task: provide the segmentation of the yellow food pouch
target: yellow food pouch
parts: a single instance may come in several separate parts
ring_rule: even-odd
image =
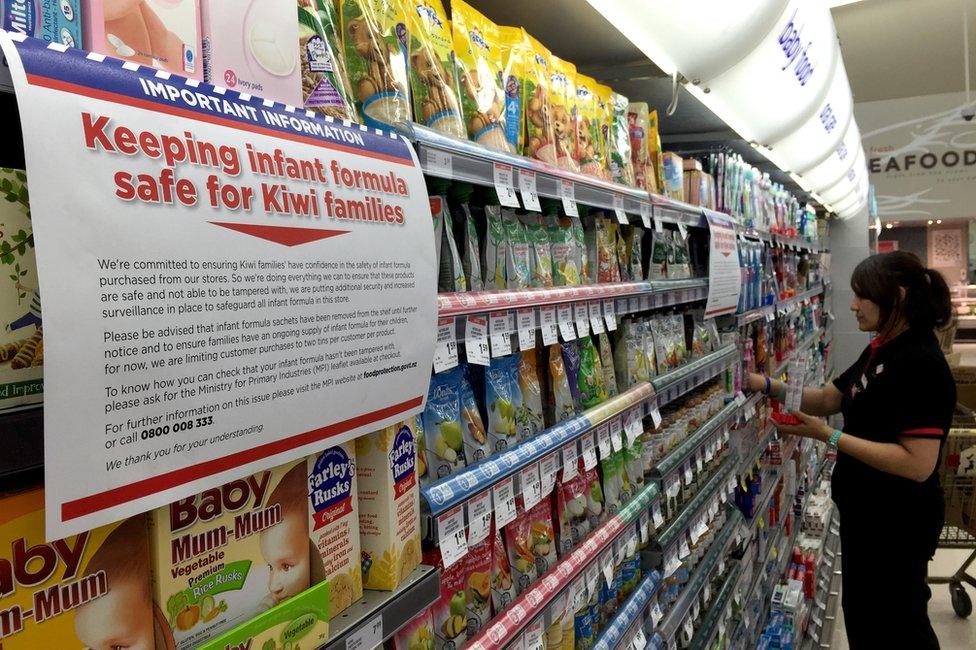
[[[448,20],[441,0],[403,0],[406,13],[410,43],[409,73],[411,94],[413,101],[414,119],[426,126],[446,135],[462,139],[467,138],[461,113],[456,67],[453,60],[454,49],[451,26]]]
[[[576,70],[575,65],[552,55],[550,72],[551,88],[552,121],[557,161],[557,166],[570,171],[579,172],[575,118],[577,100],[576,95]]]
[[[602,178],[604,163],[602,157],[602,122],[598,105],[597,84],[595,80],[588,76],[577,74],[576,81],[577,108],[576,113],[577,145],[577,155],[582,173],[598,178]]]
[[[604,180],[612,180],[610,168],[611,135],[613,127],[613,92],[611,88],[601,84],[596,85],[596,113],[600,126],[600,157],[602,165],[601,173]]]
[[[528,157],[537,159],[552,165],[556,165],[557,159],[552,119],[551,82],[550,60],[552,55],[545,47],[529,34],[525,33],[527,47],[525,85],[524,93],[526,105],[525,112],[525,145],[522,153]]]
[[[654,171],[653,176],[653,188],[650,181],[648,183],[648,190],[654,192],[661,192],[664,185],[663,152],[659,130],[658,115],[656,109],[649,112],[648,119],[649,131],[647,140],[649,161],[652,166]]]
[[[515,153],[522,153],[524,148],[525,119],[526,59],[529,54],[525,31],[519,27],[499,26],[499,45],[501,50],[503,71],[502,77],[505,100],[505,136]]]

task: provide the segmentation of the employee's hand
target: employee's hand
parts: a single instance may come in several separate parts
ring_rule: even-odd
[[[771,419],[769,421],[783,434],[809,438],[822,441],[827,441],[833,432],[833,428],[829,427],[824,421],[817,417],[809,415],[799,411],[792,411],[789,413],[801,421],[801,424],[795,425],[788,425],[777,422]]]

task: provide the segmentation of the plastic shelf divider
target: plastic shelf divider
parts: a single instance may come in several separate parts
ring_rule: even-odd
[[[696,450],[722,426],[735,416],[739,409],[738,405],[733,401],[721,409],[718,413],[703,424],[693,433],[667,454],[655,465],[650,474],[652,480],[660,480],[679,468]]]
[[[729,572],[712,605],[703,620],[703,624],[697,630],[690,646],[691,650],[703,650],[709,647],[718,629],[718,624],[733,593],[741,571],[741,566],[736,562]]]
[[[613,620],[608,624],[592,646],[593,650],[612,650],[618,647],[627,632],[631,627],[645,612],[648,603],[657,591],[662,581],[660,573],[653,569],[641,582],[619,610]]]

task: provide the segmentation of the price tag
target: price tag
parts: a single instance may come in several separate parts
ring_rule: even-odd
[[[629,221],[626,213],[624,209],[624,197],[619,195],[613,195],[613,208],[618,222],[623,225],[629,225]]]
[[[556,312],[555,307],[540,307],[540,329],[544,345],[549,346],[558,343]]]
[[[605,322],[608,330],[613,331],[617,330],[617,325],[615,313],[615,307],[613,299],[603,301],[603,313]]]
[[[656,400],[651,409],[650,416],[655,430],[661,426],[662,418]]]
[[[607,459],[611,454],[611,441],[608,424],[604,423],[597,428],[596,433],[600,456],[601,459]]]
[[[517,326],[519,346],[520,350],[531,350],[535,348],[536,341],[534,332],[535,326],[535,311],[530,308],[517,311]]]
[[[725,567],[725,563],[724,558],[720,560],[718,566],[718,574],[721,575],[724,573]]]
[[[688,234],[686,225],[679,221],[677,225],[679,233],[682,239],[683,240],[687,239]]]
[[[695,460],[697,472],[700,473],[703,471],[703,461],[701,455],[696,453],[695,456]]]
[[[696,533],[699,538],[703,537],[707,532],[707,527],[702,519],[698,519],[694,525],[694,529]]]
[[[458,365],[457,344],[455,334],[455,323],[453,317],[443,318],[438,320],[437,338],[433,362],[435,373],[443,372]]]
[[[585,470],[588,471],[594,469],[597,465],[597,457],[594,442],[593,434],[587,432],[581,439],[582,456]]]
[[[568,342],[576,339],[576,334],[572,320],[572,306],[567,304],[561,305],[557,308],[557,318],[560,332],[564,340]]]
[[[630,528],[625,545],[625,557],[634,557],[638,543],[638,537],[634,528]]]
[[[656,214],[654,216],[654,224],[655,232],[662,234],[664,231],[663,222],[660,216]]]
[[[649,537],[650,515],[646,510],[641,512],[638,525],[641,545],[645,545],[649,541]]]
[[[656,628],[660,623],[663,618],[663,612],[658,602],[656,602],[651,610],[650,614],[652,621],[652,625]]]
[[[494,504],[496,528],[499,530],[512,521],[517,517],[516,501],[513,484],[513,477],[508,477],[496,485],[492,489],[492,499]]]
[[[677,641],[675,637],[671,637],[668,641],[667,650],[678,650],[677,643]]]
[[[540,469],[541,489],[542,495],[548,495],[552,493],[556,483],[556,474],[558,470],[558,462],[557,453],[553,452],[542,459],[539,465]]]
[[[469,499],[467,503],[468,525],[468,541],[471,546],[475,546],[488,537],[491,528],[492,510],[491,492],[488,490],[485,491]]]
[[[520,472],[520,480],[521,492],[525,511],[529,510],[534,506],[541,501],[542,494],[539,463],[533,463]]]
[[[539,617],[529,625],[524,635],[524,650],[545,650],[545,645],[543,641],[544,633],[544,621],[543,617]]]
[[[693,622],[691,617],[685,619],[683,626],[683,630],[685,634],[688,638],[692,638],[694,635],[694,629]]]
[[[690,554],[688,543],[683,534],[680,540],[679,539],[678,553],[677,555],[679,559],[683,559],[689,556]]]
[[[600,566],[608,588],[612,585],[614,564],[613,559],[613,553],[607,550],[598,560]]]
[[[640,436],[643,432],[641,418],[637,409],[632,409],[626,414],[625,427],[625,431],[629,444],[632,445]]]
[[[611,446],[614,452],[619,452],[623,450],[622,429],[622,424],[620,416],[614,416],[609,423],[609,433]]]
[[[652,520],[656,531],[664,525],[664,521],[662,513],[660,503],[655,502],[652,508]]]
[[[693,476],[690,462],[683,465],[683,471],[684,481],[686,486],[691,486],[693,480]]]
[[[673,550],[665,554],[663,567],[664,573],[664,578],[670,577],[680,566],[680,561],[677,556],[676,552]]]
[[[692,525],[688,531],[689,536],[691,539],[692,544],[697,544],[701,536],[698,533],[697,525]]]
[[[506,356],[512,354],[512,349],[510,332],[508,326],[508,312],[495,312],[490,315],[489,321],[491,334],[491,352],[493,357],[497,357]]]
[[[510,165],[495,162],[494,165],[494,186],[499,199],[500,205],[508,207],[521,208],[514,188],[513,169]]]
[[[601,334],[605,332],[603,317],[601,317],[600,304],[598,301],[589,303],[589,311],[590,325],[594,334]]]
[[[771,308],[765,312],[765,318],[767,322],[773,322],[775,319],[775,310]]]
[[[473,364],[486,366],[490,365],[489,348],[487,334],[487,323],[484,318],[475,316],[468,316],[466,320],[465,333],[465,342],[466,354],[468,362]]]
[[[426,148],[426,167],[425,171],[432,175],[450,178],[453,177],[452,161],[452,157],[449,153],[430,148]]]
[[[702,597],[703,595],[703,601],[707,604],[710,600],[711,595],[710,590],[710,586],[706,583],[703,588]]]
[[[456,507],[437,517],[438,531],[438,538],[444,569],[448,568],[467,554],[468,550],[464,526],[464,511],[461,505]]]
[[[577,476],[578,474],[578,465],[577,461],[578,455],[576,442],[574,441],[562,448],[562,481],[565,482]]]
[[[587,586],[587,590],[591,598],[595,598],[597,594],[597,589],[600,570],[596,561],[588,565],[585,571]]]
[[[570,217],[579,217],[575,196],[575,185],[573,181],[569,180],[560,180],[560,196],[565,214]]]
[[[645,650],[647,645],[647,641],[643,631],[642,627],[638,626],[632,644],[632,648],[635,650]]]
[[[706,445],[705,449],[704,458],[705,462],[711,462],[714,457],[714,441]]]
[[[645,228],[650,229],[652,226],[651,222],[650,207],[649,203],[640,202],[640,216],[643,224]]]
[[[383,643],[383,615],[379,614],[360,627],[357,631],[347,638],[345,650],[365,650],[380,647]]]
[[[589,335],[589,312],[587,304],[583,303],[578,303],[574,305],[574,311],[576,326],[580,337],[584,337]]]
[[[586,580],[583,575],[572,583],[570,587],[570,606],[574,614],[586,604],[587,600]]]
[[[518,175],[519,186],[523,204],[526,210],[537,212],[541,212],[541,206],[538,199],[536,185],[536,173],[533,171],[519,170]]]

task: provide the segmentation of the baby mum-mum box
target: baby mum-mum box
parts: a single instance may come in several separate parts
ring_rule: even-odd
[[[149,516],[154,600],[165,616],[179,650],[194,648],[213,637],[249,620],[259,613],[307,589],[310,584],[309,560],[311,548],[308,531],[306,467],[305,458],[297,461],[247,476],[152,511]]]
[[[0,646],[3,650],[74,649],[115,647],[173,649],[172,638],[158,611],[154,614],[149,577],[149,546],[145,516],[139,516],[49,543],[44,542],[44,495],[41,489],[0,497]]]
[[[329,448],[307,459],[309,515],[309,527],[313,548],[311,578],[313,583],[330,582],[330,617],[335,617],[363,595],[360,549],[359,517],[355,446],[352,441]]]
[[[204,77],[207,82],[298,107],[302,107],[301,65],[299,57],[298,19],[295,0],[253,0],[247,3],[233,0],[201,0],[203,39]]]
[[[363,581],[365,589],[394,590],[420,563],[419,492],[416,473],[417,449],[415,434],[415,417],[409,420],[356,439],[356,454],[360,532],[363,560]]]
[[[84,49],[127,60],[198,80],[203,80],[203,70],[199,0],[83,0]]]

